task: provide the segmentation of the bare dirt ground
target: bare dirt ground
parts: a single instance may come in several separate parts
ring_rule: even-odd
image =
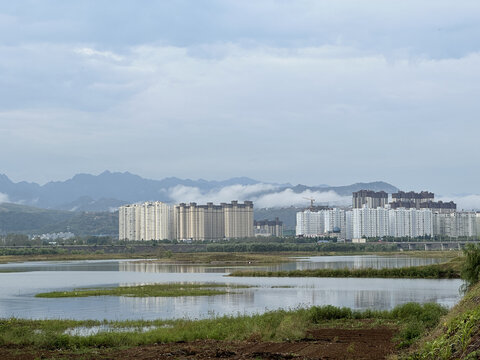
[[[392,339],[395,330],[390,328],[360,329],[313,329],[306,340],[287,342],[275,342],[251,341],[235,342],[208,340],[201,340],[190,342],[152,345],[135,347],[124,350],[113,350],[101,349],[82,354],[72,352],[52,351],[0,347],[0,359],[5,360],[64,359],[138,359],[142,360],[167,359],[267,359],[271,360],[298,359],[384,359],[396,350]]]

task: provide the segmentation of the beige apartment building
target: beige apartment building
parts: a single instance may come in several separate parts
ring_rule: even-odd
[[[119,208],[119,240],[139,241],[173,239],[198,241],[254,237],[253,218],[253,203],[249,200],[240,205],[236,200],[230,203],[198,205],[194,203],[187,204],[183,203],[173,207],[158,201],[139,204],[126,205]]]
[[[192,240],[196,241],[226,239],[250,237],[254,237],[253,220],[253,203],[250,201],[245,201],[242,205],[233,200],[230,204],[222,203],[218,206],[208,202],[207,205],[198,205],[194,203],[187,204],[183,203],[175,206],[174,211],[175,235],[177,240]]]

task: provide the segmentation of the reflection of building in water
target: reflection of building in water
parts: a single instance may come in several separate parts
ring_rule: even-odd
[[[158,202],[146,202],[142,204],[138,204],[126,205],[119,208],[119,240],[154,240],[173,239],[173,211],[172,207],[164,203]]]
[[[390,309],[394,307],[393,303],[393,296],[392,291],[368,290],[358,290],[354,292],[354,297],[355,301],[353,306],[358,309],[369,309],[373,308],[378,309]]]
[[[209,272],[207,268],[203,266],[184,264],[186,265],[178,264],[165,264],[149,262],[119,262],[119,271],[128,272],[160,273],[205,273]]]
[[[200,317],[211,317],[215,316],[235,313],[235,309],[240,314],[242,307],[255,305],[255,289],[243,289],[229,288],[227,284],[224,289],[229,292],[225,294],[205,296],[152,297],[119,297],[119,302],[123,304],[128,304],[131,308],[135,308],[154,311],[159,309],[168,315],[163,318],[197,318],[200,313],[204,315]],[[137,283],[133,284],[126,283],[119,286],[128,286],[141,285]],[[179,309],[183,309],[182,313]],[[265,303],[269,302],[266,299]]]

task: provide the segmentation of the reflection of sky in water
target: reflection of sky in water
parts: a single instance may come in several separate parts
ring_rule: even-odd
[[[311,269],[323,269],[327,268],[331,269],[352,268],[389,268],[411,266],[427,265],[445,261],[445,259],[437,258],[423,258],[393,257],[384,257],[372,255],[373,256],[323,256],[300,258],[293,258],[294,261],[286,263],[263,266],[212,266],[200,265],[178,264],[163,264],[152,262],[123,262],[119,264],[119,271],[152,272],[164,272],[187,273],[197,272],[202,273],[211,273],[209,272],[224,273],[242,269],[258,270],[281,271]]]
[[[325,305],[345,306],[356,309],[390,309],[399,304],[412,301],[421,302],[436,302],[449,306],[454,305],[460,298],[458,290],[461,280],[381,279],[310,278],[237,278],[225,277],[226,272],[243,267],[213,267],[189,265],[170,265],[131,261],[74,261],[70,262],[14,264],[14,268],[35,271],[16,273],[0,273],[0,317],[96,319],[112,319],[201,318],[227,314],[248,314],[283,308],[295,308],[300,306]],[[146,298],[111,297],[107,296],[98,297],[51,299],[34,298],[35,293],[57,290],[65,290],[83,287],[129,285],[167,282],[204,282],[254,285],[249,289],[232,289],[230,294],[206,297]],[[339,268],[347,266],[384,267],[416,265],[435,262],[439,259],[403,258],[383,258],[375,256],[341,256],[306,259],[299,259],[295,262],[275,266],[288,266],[294,269],[312,265]],[[3,264],[0,269],[7,268],[13,264]]]
[[[165,272],[176,273],[226,273],[235,270],[249,269],[254,270],[267,270],[274,271],[287,270],[320,269],[328,268],[332,269],[347,268],[386,268],[427,265],[445,261],[441,258],[427,258],[399,256],[392,256],[388,257],[372,255],[360,255],[358,256],[321,256],[297,258],[292,258],[292,262],[270,265],[244,265],[224,266],[158,263],[150,260],[93,260],[71,261],[41,262],[16,263],[0,264],[0,270],[33,271],[119,271],[152,272],[161,273]]]

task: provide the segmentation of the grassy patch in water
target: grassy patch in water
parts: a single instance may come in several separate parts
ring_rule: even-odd
[[[46,298],[84,297],[99,296],[114,296],[137,297],[169,297],[192,296],[206,296],[221,295],[229,293],[229,289],[247,288],[250,286],[238,285],[214,284],[192,284],[172,283],[170,284],[156,284],[133,286],[122,286],[111,288],[99,288],[77,289],[69,291],[56,291],[36,294],[35,297]]]
[[[339,277],[346,278],[350,277],[355,278],[411,278],[446,279],[460,278],[460,271],[456,264],[450,263],[395,268],[373,269],[374,268],[354,269],[345,268],[343,269],[312,269],[302,270],[280,271],[234,271],[228,276],[239,277]]]

